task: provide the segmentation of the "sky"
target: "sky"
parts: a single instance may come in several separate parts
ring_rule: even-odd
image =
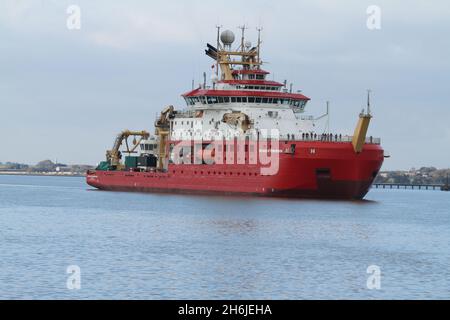
[[[0,162],[10,161],[32,164],[47,158],[70,164],[95,164],[104,159],[105,150],[111,148],[115,136],[123,129],[152,130],[157,112],[169,104],[181,109],[186,105],[180,96],[191,89],[191,82],[200,83],[204,71],[210,73],[212,61],[203,52],[206,42],[215,43],[217,24],[238,34],[238,25],[247,24],[247,39],[256,42],[256,27],[262,26],[262,58],[273,79],[281,82],[286,80],[311,99],[306,112],[318,116],[324,113],[326,101],[331,103],[330,125],[333,132],[352,134],[360,111],[366,103],[366,90],[371,88],[373,119],[368,134],[382,139],[382,145],[391,157],[385,161],[384,169],[391,170],[425,166],[450,167],[450,18],[450,3],[444,0],[426,1],[365,0],[257,1],[222,1],[76,0],[1,0],[0,8]],[[71,4],[80,7],[80,29],[67,29],[67,9]],[[380,8],[380,29],[369,29],[367,8],[373,4]]]

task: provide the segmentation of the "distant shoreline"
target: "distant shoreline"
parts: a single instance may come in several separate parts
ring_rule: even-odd
[[[87,175],[83,174],[71,174],[51,173],[36,173],[18,172],[14,172],[0,171],[0,175],[20,176],[40,176],[59,177],[84,177]]]

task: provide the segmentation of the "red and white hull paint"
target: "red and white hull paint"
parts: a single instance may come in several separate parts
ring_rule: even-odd
[[[279,160],[279,169],[277,174],[270,176],[264,176],[260,174],[261,165],[238,164],[208,165],[181,165],[169,164],[167,171],[163,172],[103,171],[89,171],[86,178],[89,185],[102,190],[115,191],[160,192],[206,194],[221,194],[251,195],[296,198],[362,199],[366,196],[384,161],[384,152],[381,146],[377,144],[366,144],[361,154],[355,153],[351,143],[347,143],[312,141],[288,141],[286,145],[296,144],[295,153],[281,153]],[[281,148],[286,144],[281,141]]]

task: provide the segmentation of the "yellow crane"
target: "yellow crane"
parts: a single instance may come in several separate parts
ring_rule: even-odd
[[[106,159],[108,163],[112,166],[121,167],[120,161],[121,155],[119,150],[123,143],[124,140],[127,148],[126,153],[133,153],[137,148],[142,140],[147,140],[150,136],[149,132],[143,131],[135,131],[125,130],[118,134],[116,138],[112,149],[106,152]],[[134,136],[133,144],[130,149],[128,141],[129,136]],[[136,137],[141,137],[137,142]]]
[[[158,161],[157,167],[160,171],[164,169],[164,163],[166,156],[166,147],[168,138],[170,134],[170,120],[173,116],[175,112],[174,107],[171,105],[161,111],[160,117],[155,121],[155,133],[159,138]]]
[[[368,90],[368,92],[367,113],[363,110],[359,116],[359,120],[355,129],[354,135],[353,136],[352,143],[355,153],[361,153],[366,140],[366,137],[369,126],[372,116],[370,112],[370,90]]]

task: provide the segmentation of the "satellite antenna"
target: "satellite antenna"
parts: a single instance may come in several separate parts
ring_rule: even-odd
[[[230,49],[230,48],[233,43],[235,39],[235,36],[233,32],[229,30],[226,30],[222,32],[220,36],[220,39],[226,49]]]

